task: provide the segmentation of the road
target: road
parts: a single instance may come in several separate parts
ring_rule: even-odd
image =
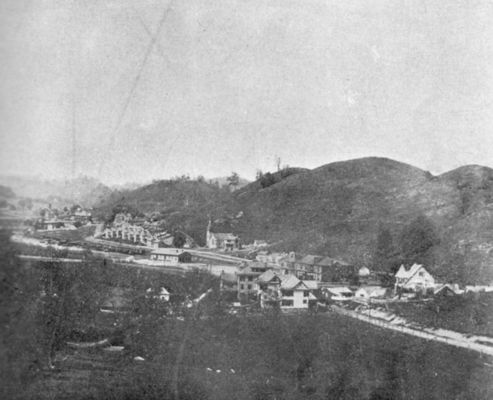
[[[474,341],[456,332],[450,331],[440,330],[440,335],[431,332],[411,328],[407,326],[395,324],[368,316],[363,314],[334,305],[330,308],[338,313],[353,318],[387,329],[425,339],[443,343],[450,345],[467,349],[491,356],[493,356],[493,347],[474,342]]]
[[[120,266],[136,268],[155,271],[160,272],[166,274],[181,275],[185,274],[187,270],[179,267],[174,267],[168,266],[164,267],[160,266],[155,266],[131,263],[118,260],[112,260],[114,264],[116,264]],[[85,262],[86,260],[74,258],[66,258],[50,257],[42,256],[22,255],[18,255],[19,258],[23,260],[63,263],[77,263],[79,264]]]

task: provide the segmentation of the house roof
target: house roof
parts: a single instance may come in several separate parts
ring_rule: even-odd
[[[161,286],[159,294],[162,295],[168,295],[170,294],[168,290],[166,288],[162,287]]]
[[[304,264],[313,265],[319,262],[322,257],[321,256],[311,255],[305,255],[300,261],[300,263]]]
[[[244,268],[241,271],[237,272],[237,275],[252,275],[257,276],[263,273],[259,272],[256,272],[252,271],[252,266],[248,266]],[[254,266],[257,267],[258,269],[258,266]]]
[[[211,232],[211,235],[215,237],[216,239],[221,240],[234,240],[238,239],[238,236],[237,236],[232,233],[215,233]]]
[[[307,289],[313,290],[317,290],[318,288],[318,281],[314,280],[303,280],[303,283],[309,288]]]
[[[404,269],[406,268],[402,264],[395,276],[396,278],[401,279],[406,279],[405,285],[406,284],[421,270],[427,272],[425,268],[421,265],[416,263],[411,266],[409,270]]]
[[[275,278],[279,278],[279,277],[276,273],[271,270],[267,270],[258,277],[257,281],[261,283],[267,283],[271,281]]]
[[[306,285],[299,279],[296,276],[292,275],[282,275],[280,276],[281,282],[281,289],[283,289],[290,290],[296,288],[298,285],[303,284],[306,288]]]
[[[418,272],[418,270],[422,268],[422,265],[414,263],[408,270],[407,270],[404,265],[401,265],[398,271],[395,276],[397,278],[408,279]]]
[[[346,294],[350,294],[352,295],[353,293],[349,288],[345,287],[329,287],[325,289],[331,293],[337,295]]]
[[[179,256],[185,253],[189,254],[184,250],[180,248],[159,248],[151,251],[151,254],[162,255]]]
[[[316,263],[316,265],[324,267],[329,267],[335,265],[346,266],[350,266],[350,264],[346,263],[346,262],[329,257],[324,257],[323,259]]]
[[[459,294],[464,292],[460,290],[456,287],[453,286],[455,285],[447,284],[442,284],[444,285],[439,285],[439,286],[435,288],[434,293],[435,295],[443,291],[447,291],[447,290],[451,291],[455,294]]]
[[[386,288],[385,288],[378,286],[365,286],[357,290],[357,292],[364,291],[368,294],[369,297],[377,297],[384,296],[386,292]]]

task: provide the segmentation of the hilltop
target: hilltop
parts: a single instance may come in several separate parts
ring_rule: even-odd
[[[271,174],[264,174],[260,179],[232,192],[204,182],[190,181],[179,182],[161,181],[133,190],[115,193],[99,205],[107,211],[118,204],[125,204],[145,213],[159,213],[160,217],[188,232],[200,243],[204,243],[205,228],[209,213],[216,222],[216,229],[233,230],[247,243],[257,239],[264,239],[276,244],[277,249],[299,251],[339,257],[355,263],[373,265],[377,237],[382,229],[388,230],[394,242],[396,260],[403,261],[404,253],[401,248],[402,236],[416,229],[416,221],[425,221],[433,232],[434,241],[422,254],[437,274],[447,279],[460,277],[464,280],[493,278],[489,243],[493,243],[493,178],[493,169],[477,166],[466,166],[438,176],[410,165],[385,158],[372,157],[328,164],[312,170],[292,168]]]

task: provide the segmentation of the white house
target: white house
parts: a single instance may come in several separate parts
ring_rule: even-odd
[[[170,294],[165,287],[161,287],[158,293],[153,295],[153,291],[155,293],[152,288],[148,288],[146,291],[147,294],[152,296],[153,298],[158,299],[164,302],[168,302],[170,298]]]
[[[404,289],[417,292],[425,292],[431,290],[435,287],[435,281],[433,277],[423,266],[418,264],[413,264],[408,271],[402,264],[395,276],[395,288]]]
[[[187,252],[182,249],[176,248],[157,248],[152,251],[150,256],[150,260],[160,265],[175,266],[181,263],[191,263],[191,254]]]

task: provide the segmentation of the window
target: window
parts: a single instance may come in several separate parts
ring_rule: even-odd
[[[293,306],[293,300],[282,300],[281,305],[283,306],[290,307],[288,306]]]
[[[309,292],[308,291],[304,291],[303,294],[304,297],[308,297],[309,296]]]
[[[291,290],[283,290],[282,292],[283,296],[292,297],[293,295],[293,291]]]
[[[247,287],[248,290],[251,290],[252,289],[252,285],[248,284]]]
[[[304,299],[303,302],[303,304],[307,304],[308,300],[306,299]]]
[[[244,288],[244,284],[240,284],[240,289],[243,290]]]

